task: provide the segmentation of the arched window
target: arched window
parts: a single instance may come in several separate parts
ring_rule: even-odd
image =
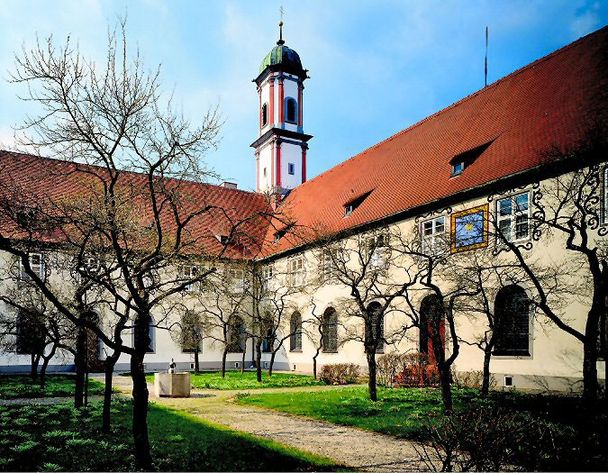
[[[292,123],[297,123],[297,103],[295,99],[291,97],[287,97],[285,100],[285,121]]]
[[[337,313],[333,307],[329,307],[324,311],[322,322],[323,323],[322,330],[322,344],[323,352],[330,353],[334,353],[338,351],[338,345],[337,328],[338,326]]]
[[[46,345],[45,327],[40,317],[30,313],[23,311],[18,313],[16,323],[16,343],[15,350],[17,354],[42,354]]]
[[[299,312],[294,312],[291,317],[290,322],[290,351],[302,351],[302,318]]]
[[[382,305],[375,301],[368,305],[367,312],[368,323],[366,325],[366,332],[365,336],[366,340],[365,346],[375,346],[376,352],[383,352],[384,348],[384,318],[382,312]]]
[[[530,301],[524,289],[516,285],[510,285],[499,290],[496,296],[494,309],[495,335],[496,342],[493,354],[500,356],[525,356],[530,354],[529,343]]]
[[[274,325],[271,316],[269,316],[264,320],[262,322],[261,332],[264,336],[262,342],[261,351],[267,353],[272,351],[274,344]]]
[[[194,311],[188,310],[181,316],[181,344],[182,352],[187,353],[193,353],[200,352],[203,338],[202,327],[202,323],[198,314]]]
[[[156,329],[154,320],[150,317],[148,324],[148,344],[147,348],[146,353],[155,353],[155,329]],[[134,347],[136,343],[136,331],[134,326],[132,333],[132,341]]]
[[[155,324],[152,318],[150,318],[148,326],[148,347],[146,352],[149,353],[154,353],[155,351],[155,333],[156,329]]]
[[[245,324],[243,320],[240,316],[236,315],[230,320],[228,330],[228,351],[234,353],[243,353],[246,349],[246,338],[247,340]]]
[[[419,343],[419,352],[427,355],[430,362],[434,362],[435,358],[433,343],[433,336],[435,333],[440,337],[442,345],[445,345],[445,325],[443,304],[441,298],[434,294],[426,296],[422,301],[420,308],[420,315],[419,328],[420,332]]]
[[[268,123],[268,104],[266,103],[264,103],[261,110],[261,113],[262,127],[266,126]]]

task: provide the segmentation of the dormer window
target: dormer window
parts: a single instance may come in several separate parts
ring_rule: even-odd
[[[274,234],[274,242],[276,243],[280,241],[291,229],[293,226],[293,224],[289,224],[287,225],[281,229],[277,230]]]
[[[460,175],[464,170],[466,164],[462,161],[459,162],[455,163],[452,164],[452,171],[451,175],[454,176]]]
[[[229,236],[227,235],[216,235],[217,240],[223,245],[224,245],[228,244],[229,240]]]
[[[359,207],[363,202],[371,193],[371,191],[368,192],[352,200],[344,205],[344,217],[348,217],[349,216],[353,213],[355,209]]]
[[[483,154],[491,145],[494,142],[495,138],[487,142],[455,155],[450,161],[451,169],[451,176],[454,177],[459,175]]]

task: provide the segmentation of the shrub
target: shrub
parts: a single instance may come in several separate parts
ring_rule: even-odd
[[[319,375],[319,379],[326,384],[337,385],[352,384],[356,383],[360,374],[360,366],[353,364],[331,364],[327,365],[324,365],[321,370]]]
[[[483,371],[458,371],[452,370],[451,374],[454,386],[461,388],[473,388],[480,389],[482,385],[483,379]],[[490,389],[495,389],[497,385],[496,378],[490,373],[489,385]]]
[[[377,383],[382,386],[389,387],[393,387],[396,376],[402,371],[405,364],[405,359],[406,355],[400,353],[395,352],[391,353],[387,353],[377,358]]]
[[[428,469],[446,471],[470,471],[535,470],[553,470],[564,464],[572,444],[574,430],[563,425],[556,424],[528,414],[495,407],[482,406],[445,417],[437,423],[428,425],[425,434],[430,440],[417,449],[422,461]]]
[[[394,378],[393,385],[401,387],[414,387],[435,386],[439,384],[439,373],[436,364],[430,363],[427,355],[422,353],[411,353],[402,355],[402,360],[403,364],[401,369]]]

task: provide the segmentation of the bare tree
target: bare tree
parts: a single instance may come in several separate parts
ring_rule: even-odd
[[[346,320],[352,320],[356,323],[346,324],[346,336],[344,341],[350,340],[362,342],[366,355],[369,379],[368,386],[370,400],[377,401],[376,356],[387,345],[402,339],[405,332],[404,325],[388,333],[385,328],[385,317],[401,312],[396,303],[417,281],[416,277],[403,278],[403,273],[394,271],[397,258],[402,255],[403,251],[393,251],[393,244],[401,242],[397,227],[391,229],[385,228],[364,233],[351,238],[338,239],[334,238],[325,238],[318,251],[319,270],[316,285],[320,286],[328,284],[334,284],[346,290],[346,295],[337,299],[335,303],[338,311]]]
[[[470,294],[469,297],[461,297],[456,299],[453,309],[454,318],[467,317],[482,330],[474,333],[468,338],[459,337],[461,342],[479,348],[483,353],[483,372],[481,390],[483,396],[488,395],[490,384],[490,364],[493,353],[502,349],[508,335],[512,330],[512,321],[500,308],[496,309],[496,301],[500,294],[510,298],[511,305],[518,305],[514,310],[529,314],[532,301],[509,289],[518,288],[519,284],[525,283],[526,279],[517,265],[509,262],[487,251],[468,251],[451,258],[450,264],[443,267],[441,272],[443,277],[451,287],[458,287]]]
[[[530,239],[519,241],[507,227],[502,228],[500,220],[493,220],[491,224],[499,242],[497,251],[508,251],[528,278],[534,290],[534,305],[553,324],[579,341],[583,347],[583,397],[589,404],[597,399],[598,391],[597,361],[602,345],[601,336],[605,329],[608,287],[608,254],[605,236],[608,232],[606,225],[606,168],[599,163],[605,159],[607,147],[605,133],[592,133],[571,149],[552,149],[546,153],[547,158],[561,166],[561,172],[555,177],[550,177],[533,187],[528,219]],[[587,313],[583,330],[577,329],[563,303],[564,295],[576,295],[587,303]],[[529,251],[540,244],[553,245],[566,251],[562,257],[549,260],[536,257]],[[578,274],[575,279],[570,278],[571,274]]]
[[[62,179],[71,179],[77,190],[66,195],[64,188],[32,196],[54,219],[55,227],[51,233],[41,234],[10,212],[10,205],[3,205],[3,222],[11,222],[0,230],[0,248],[20,259],[25,271],[46,299],[70,321],[95,331],[107,347],[130,355],[133,386],[133,435],[138,466],[147,470],[152,467],[147,426],[148,393],[143,362],[150,343],[148,332],[155,312],[168,312],[162,308],[187,286],[204,280],[210,272],[187,277],[174,273],[182,257],[208,252],[217,258],[225,254],[243,254],[258,232],[251,222],[257,217],[246,216],[214,204],[212,195],[191,195],[192,179],[199,181],[210,176],[200,157],[215,144],[220,124],[215,111],[208,112],[198,128],[172,109],[171,100],[164,104],[159,87],[158,72],[146,73],[138,53],[129,56],[125,23],[109,35],[106,65],[98,70],[94,62],[86,60],[68,41],[59,47],[50,39],[16,56],[16,70],[11,81],[26,86],[26,99],[38,105],[43,112],[26,122],[23,128],[22,143],[27,149],[68,160],[70,164],[62,169]],[[43,238],[76,257],[78,273],[118,302],[115,306],[121,318],[128,314],[131,319],[134,342],[132,348],[110,336],[90,321],[80,320],[78,307],[63,302],[52,286],[37,275],[30,264],[29,247]],[[84,261],[92,255],[103,260],[104,271],[86,271]],[[222,228],[221,235],[192,231],[210,221]],[[10,169],[2,184],[10,184]],[[11,195],[3,194],[4,201],[9,204]]]
[[[204,288],[196,294],[196,305],[201,314],[204,333],[206,338],[221,346],[222,353],[221,358],[221,376],[225,378],[227,356],[229,352],[242,352],[244,357],[246,350],[246,341],[242,340],[245,332],[244,318],[248,311],[248,299],[245,287],[250,283],[247,279],[248,275],[246,269],[249,263],[230,262],[224,264],[222,269],[217,271],[206,283]],[[240,369],[244,370],[244,359]]]

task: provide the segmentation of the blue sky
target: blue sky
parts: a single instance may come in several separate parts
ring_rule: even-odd
[[[334,0],[205,1],[167,0],[91,0],[53,1],[3,0],[0,10],[0,72],[3,80],[0,89],[0,144],[11,147],[12,127],[23,119],[28,107],[16,97],[17,89],[5,81],[13,62],[11,53],[34,41],[36,34],[43,37],[52,34],[59,40],[70,34],[79,41],[82,52],[102,62],[107,25],[127,11],[131,44],[138,45],[148,66],[162,65],[162,78],[165,88],[173,93],[187,115],[195,121],[211,106],[218,104],[225,121],[219,148],[208,155],[207,162],[226,179],[237,181],[240,188],[251,189],[255,186],[255,162],[250,144],[257,136],[257,95],[252,80],[257,74],[260,61],[277,41],[279,9],[283,5],[286,44],[298,52],[311,77],[305,84],[304,109],[304,131],[313,135],[308,156],[308,177],[315,176],[383,139],[483,87],[484,28],[490,28],[489,81],[493,81],[608,23],[608,1],[548,0],[544,1]]]

